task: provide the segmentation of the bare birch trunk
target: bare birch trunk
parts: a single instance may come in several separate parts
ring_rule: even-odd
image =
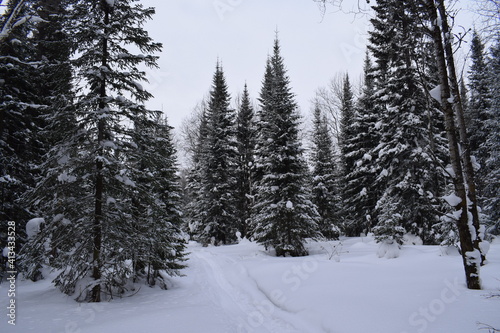
[[[442,31],[439,25],[437,10],[434,0],[427,0],[427,7],[429,16],[432,26],[430,33],[434,44],[436,60],[440,82],[441,94],[441,105],[444,115],[451,163],[454,174],[453,180],[455,189],[455,194],[462,200],[455,208],[460,214],[458,221],[458,226],[462,257],[465,271],[467,287],[470,289],[481,289],[479,274],[480,270],[480,264],[477,255],[480,254],[476,234],[472,235],[475,228],[470,228],[468,212],[468,199],[465,179],[462,167],[462,158],[459,148],[459,141],[456,133],[455,118],[455,114],[452,103],[460,103],[459,97],[453,96],[456,100],[451,100],[452,92],[450,85],[450,78],[448,74],[448,69],[454,69],[454,67],[448,67],[450,61],[453,62],[453,57],[446,56],[445,47],[442,36]],[[444,8],[443,0],[436,1],[440,7]],[[446,21],[446,18],[441,17],[441,21]]]
[[[442,24],[442,32],[445,37],[444,43],[444,47],[448,71],[452,100],[452,104],[455,111],[460,138],[461,158],[463,165],[465,180],[467,186],[468,204],[468,209],[472,216],[472,221],[476,234],[473,238],[474,247],[479,249],[479,243],[481,242],[480,233],[480,225],[477,198],[476,192],[475,175],[471,157],[471,152],[466,127],[463,107],[454,61],[451,36],[451,32],[448,24],[444,0],[438,0],[438,9]],[[481,265],[485,260],[485,255],[481,252]]]

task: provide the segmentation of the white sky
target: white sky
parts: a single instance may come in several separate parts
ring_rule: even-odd
[[[146,28],[155,41],[163,43],[163,51],[159,56],[160,69],[147,71],[150,84],[145,86],[155,97],[147,103],[148,108],[165,111],[172,126],[178,127],[210,89],[217,59],[222,62],[230,92],[233,98],[242,91],[246,81],[252,99],[257,99],[260,90],[267,56],[271,53],[276,30],[278,30],[282,53],[287,67],[292,89],[303,114],[309,114],[313,97],[317,89],[326,85],[338,73],[349,72],[352,84],[357,84],[362,73],[362,67],[366,48],[367,32],[370,28],[367,17],[337,12],[330,6],[324,16],[314,0],[141,0],[144,6],[157,8],[153,21],[147,23]],[[456,8],[464,7],[458,18],[468,27],[472,26],[469,8],[477,0],[460,0]],[[345,4],[355,5],[366,0],[344,0]]]
[[[320,86],[325,86],[336,73],[349,71],[353,82],[357,81],[362,72],[368,26],[366,17],[355,19],[352,15],[329,12],[323,17],[318,5],[312,0],[142,0],[143,5],[156,7],[156,16],[146,27],[155,41],[163,43],[164,48],[159,60],[160,70],[147,72],[151,84],[148,90],[156,96],[147,105],[153,109],[164,109],[172,126],[177,127],[191,112],[194,107],[209,91],[218,57],[222,62],[229,88],[233,98],[243,90],[246,81],[252,98],[257,99],[261,86],[267,57],[272,51],[276,28],[278,29],[282,52],[296,99],[303,113],[309,113],[311,100]]]

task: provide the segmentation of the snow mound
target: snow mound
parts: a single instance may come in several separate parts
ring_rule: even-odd
[[[400,247],[398,243],[394,241],[383,241],[380,245],[378,249],[377,254],[379,258],[385,258],[389,259],[398,258],[400,254]]]

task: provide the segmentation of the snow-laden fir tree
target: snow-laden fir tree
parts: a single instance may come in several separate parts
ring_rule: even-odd
[[[345,139],[349,138],[354,136],[353,130],[350,126],[354,120],[354,115],[355,111],[354,106],[354,97],[348,74],[345,74],[342,84],[342,94],[340,102],[340,111],[341,115],[340,126],[340,133],[339,144],[342,154],[343,168],[345,164],[352,164],[350,159],[348,155],[348,151],[344,143]]]
[[[353,156],[349,153],[351,152],[345,143],[355,135],[355,130],[352,125],[354,121],[355,114],[354,101],[354,96],[348,74],[346,73],[342,81],[342,92],[340,98],[340,117],[339,140],[338,144],[340,149],[340,173],[345,176],[348,166],[354,165]]]
[[[236,213],[237,183],[236,179],[237,157],[236,127],[236,112],[229,107],[230,98],[222,67],[218,62],[214,76],[206,113],[207,120],[206,127],[206,143],[204,147],[204,159],[201,168],[201,195],[195,199],[202,212],[196,233],[198,240],[204,244],[230,244],[236,242],[237,222]]]
[[[158,282],[162,288],[166,288],[165,273],[169,275],[176,275],[178,271],[184,267],[181,262],[183,260],[185,245],[180,229],[182,224],[181,199],[181,194],[177,172],[176,150],[174,146],[171,133],[172,129],[168,124],[167,119],[162,116],[161,112],[152,115],[148,114],[135,119],[132,142],[139,147],[130,154],[130,167],[133,177],[136,181],[135,191],[131,194],[128,215],[128,219],[132,220],[130,233],[134,246],[123,251],[126,258],[132,258],[134,278],[139,279],[144,278],[150,286],[154,285]]]
[[[471,65],[468,73],[469,85],[468,83],[469,98],[465,116],[467,121],[470,147],[472,153],[480,164],[485,160],[485,153],[480,147],[485,143],[487,135],[487,130],[485,124],[488,117],[487,113],[490,107],[491,99],[489,87],[491,83],[489,79],[484,43],[478,33],[474,29],[471,45]]]
[[[236,135],[238,152],[237,157],[237,191],[236,215],[239,221],[238,228],[242,237],[247,237],[248,225],[253,203],[254,187],[254,162],[256,133],[255,113],[250,101],[247,85],[245,84],[238,111],[237,122]]]
[[[374,182],[376,175],[373,163],[374,158],[368,153],[378,145],[380,134],[376,128],[378,119],[374,103],[374,81],[371,61],[367,53],[364,68],[364,79],[361,94],[356,103],[352,120],[345,123],[346,128],[345,134],[342,138],[343,162],[344,169],[341,192],[344,230],[348,236],[357,236],[361,233],[370,231],[372,224],[376,222],[374,211],[378,195]]]
[[[401,233],[389,231],[397,227],[403,227],[407,232],[419,236],[425,244],[433,242],[432,226],[440,221],[435,209],[440,203],[434,191],[434,176],[437,165],[430,150],[429,119],[433,115],[428,105],[424,90],[420,84],[421,78],[417,72],[417,59],[414,55],[415,48],[422,35],[418,20],[414,20],[412,12],[414,8],[411,2],[387,0],[378,2],[374,8],[376,15],[372,22],[374,27],[370,35],[370,48],[376,61],[375,70],[381,72],[375,81],[375,102],[378,106],[379,114],[379,122],[375,125],[380,134],[380,143],[368,154],[374,158],[379,171],[375,183],[381,195],[376,206],[378,218],[377,225],[373,230],[379,240],[387,242],[387,233],[391,233],[393,241],[402,242]]]
[[[500,33],[495,42],[491,48],[491,55],[488,64],[488,68],[490,87],[491,103],[487,113],[487,119],[485,122],[487,136],[483,145],[484,150],[487,154],[482,164],[484,179],[484,187],[482,191],[484,198],[484,208],[490,219],[489,231],[497,235],[500,234],[500,133],[498,129],[500,128]]]
[[[267,248],[274,248],[277,256],[297,256],[306,255],[305,243],[307,238],[316,238],[320,235],[318,228],[319,217],[316,207],[311,200],[310,180],[299,133],[300,118],[291,88],[290,83],[280,50],[279,40],[275,38],[273,54],[268,60],[259,100],[260,108],[258,115],[258,134],[256,148],[256,160],[257,176],[255,202],[253,207],[252,222],[253,238]]]
[[[151,96],[139,82],[145,80],[145,73],[137,68],[141,65],[156,69],[157,57],[152,54],[161,49],[161,44],[154,43],[142,26],[154,13],[154,8],[145,8],[135,0],[101,1],[79,0],[73,4],[66,28],[77,46],[73,63],[78,84],[74,114],[77,124],[61,136],[49,153],[43,166],[44,175],[33,194],[33,202],[39,206],[46,221],[45,229],[26,247],[24,264],[28,273],[42,258],[33,255],[43,251],[52,267],[61,270],[54,282],[65,293],[76,296],[80,300],[99,302],[103,296],[107,298],[130,290],[129,283],[138,275],[133,263],[140,263],[151,268],[153,277],[158,276],[159,270],[167,269],[168,273],[176,274],[182,259],[182,242],[177,232],[175,215],[162,199],[163,188],[169,180],[151,181],[163,175],[162,169],[172,167],[171,156],[158,156],[163,151],[145,151],[146,142],[140,140],[139,130],[146,133],[159,133],[163,130],[156,121],[156,113],[146,109],[143,104]],[[53,122],[69,118],[62,112],[54,117]],[[153,199],[147,200],[141,195],[146,193]],[[157,147],[161,144],[155,141],[148,144]],[[160,229],[162,236],[156,235],[155,227]],[[155,139],[160,141],[169,135],[162,135]],[[157,241],[150,241],[153,235],[160,237]],[[138,53],[131,52],[129,46],[133,46]]]
[[[491,87],[496,84],[491,80],[493,72],[489,68],[484,44],[477,31],[474,30],[471,43],[471,65],[468,74],[469,83],[468,88],[469,97],[464,115],[466,119],[470,151],[476,162],[475,174],[475,178],[477,185],[477,192],[479,203],[482,205],[484,201],[489,201],[491,193],[487,195],[485,191],[489,186],[491,180],[490,175],[495,171],[487,166],[492,147],[489,147],[488,138],[498,130],[490,126],[495,117],[490,112],[492,109],[492,92]],[[487,215],[482,214],[482,221],[491,224]]]
[[[43,153],[37,140],[37,134],[40,129],[39,121],[40,107],[34,79],[38,64],[36,57],[36,46],[31,34],[35,26],[31,21],[18,25],[14,24],[27,15],[34,14],[31,6],[24,5],[13,20],[13,26],[8,35],[0,41],[0,194],[0,226],[0,246],[5,247],[8,221],[14,221],[16,225],[18,246],[25,240],[24,225],[30,217],[25,204],[21,201],[21,196],[34,185],[34,177],[32,171]],[[1,27],[5,26],[6,22],[19,1],[9,1],[5,12],[0,21]]]
[[[199,117],[199,122],[197,123],[192,144],[193,145],[191,155],[191,164],[187,171],[186,180],[187,183],[185,191],[185,206],[184,210],[185,214],[185,225],[184,229],[187,231],[191,238],[195,238],[201,222],[205,213],[199,203],[199,198],[203,198],[203,192],[202,181],[204,177],[206,163],[205,165],[206,158],[205,157],[208,133],[208,125],[207,112],[205,103],[202,102]]]
[[[326,117],[321,111],[320,107],[316,105],[314,111],[314,117],[311,154],[312,169],[312,202],[316,205],[320,218],[318,225],[320,231],[323,236],[328,239],[336,239],[340,236],[339,215],[338,174],[333,142]]]

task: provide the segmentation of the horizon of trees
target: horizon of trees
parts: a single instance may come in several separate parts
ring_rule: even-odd
[[[500,37],[487,49],[479,34],[474,32],[471,44],[471,63],[466,80],[456,78],[444,4],[440,2],[379,0],[374,10],[361,87],[356,94],[347,73],[341,77],[331,96],[324,89],[312,105],[310,132],[306,136],[277,34],[263,71],[263,80],[259,95],[254,103],[246,85],[233,108],[223,68],[217,61],[209,93],[197,108],[184,132],[190,163],[183,169],[179,168],[171,128],[162,113],[145,108],[144,103],[152,96],[141,86],[146,74],[138,66],[157,67],[155,52],[163,47],[151,39],[142,24],[153,16],[154,8],[145,8],[135,0],[111,1],[70,0],[30,1],[11,0],[2,20],[4,34],[0,46],[0,141],[1,241],[4,246],[8,221],[16,221],[19,270],[32,280],[43,278],[43,266],[62,270],[53,282],[64,292],[82,301],[97,302],[133,292],[137,282],[166,287],[164,274],[178,275],[184,266],[186,235],[205,245],[235,244],[242,236],[256,241],[279,256],[307,256],[306,242],[311,240],[372,233],[380,244],[379,257],[396,258],[403,242],[450,245],[461,247],[469,289],[480,289],[478,269],[485,260],[487,246],[483,242],[487,232],[499,234],[499,179]],[[39,233],[26,234],[27,221],[40,216],[45,220]],[[8,20],[15,11],[19,17],[29,18],[21,25]],[[133,45],[139,53],[130,52],[127,45]]]

